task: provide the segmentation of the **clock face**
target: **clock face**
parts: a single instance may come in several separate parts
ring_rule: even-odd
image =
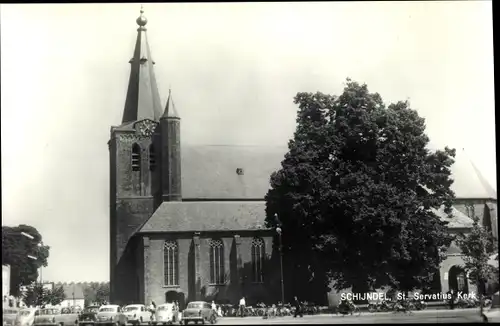
[[[152,136],[157,125],[157,123],[153,121],[149,120],[144,120],[137,123],[136,123],[135,127],[138,132],[141,136],[147,137],[151,137]]]

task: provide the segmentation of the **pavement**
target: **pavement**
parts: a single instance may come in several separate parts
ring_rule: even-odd
[[[482,322],[478,309],[465,309],[443,310],[429,309],[422,311],[416,311],[409,313],[380,312],[376,313],[363,312],[358,316],[346,316],[326,314],[318,315],[307,315],[302,318],[294,318],[291,316],[268,319],[264,319],[261,317],[223,317],[218,319],[217,324],[222,325],[257,325],[280,324],[361,324],[392,323],[396,324],[403,323],[430,323],[434,324],[445,323],[475,323]]]

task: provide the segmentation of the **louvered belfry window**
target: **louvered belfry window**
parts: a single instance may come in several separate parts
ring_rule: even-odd
[[[134,144],[132,148],[132,158],[131,156],[132,171],[140,171],[141,159],[141,157],[140,148],[138,144]]]
[[[225,284],[224,256],[224,246],[222,240],[218,239],[216,240],[212,239],[209,243],[210,251],[210,284]]]
[[[155,171],[156,167],[156,155],[155,150],[153,145],[150,145],[149,152],[149,165],[150,171]]]
[[[165,280],[164,282],[166,286],[173,286],[178,285],[178,246],[176,241],[165,241],[164,246],[164,276]]]
[[[253,238],[251,247],[252,263],[252,276],[253,282],[258,283],[263,283],[263,269],[265,249],[264,242],[262,238]]]

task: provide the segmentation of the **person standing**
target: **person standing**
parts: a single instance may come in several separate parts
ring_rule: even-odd
[[[243,297],[240,299],[239,306],[239,312],[241,317],[244,317],[244,313],[246,305],[245,297]]]
[[[303,315],[301,304],[298,299],[297,296],[294,296],[294,304],[293,302],[295,309],[294,318],[298,317],[296,316],[299,315],[302,319]]]
[[[448,297],[449,302],[449,306],[451,310],[453,310],[455,305],[455,293],[453,289],[450,289],[448,292],[449,299]]]
[[[151,303],[149,307],[149,310],[151,314],[151,320],[154,321],[155,319],[155,317],[156,305],[154,301],[151,301]]]

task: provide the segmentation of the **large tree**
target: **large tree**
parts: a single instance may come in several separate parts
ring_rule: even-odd
[[[26,290],[23,294],[23,301],[29,306],[43,306],[49,304],[53,305],[57,305],[61,303],[65,298],[65,294],[64,290],[62,286],[56,287],[51,290],[46,288],[40,283],[35,283],[30,286],[28,286]]]
[[[2,265],[10,265],[11,269],[10,291],[12,295],[17,296],[20,292],[20,286],[26,286],[30,285],[38,279],[38,269],[42,266],[46,267],[50,247],[45,245],[41,245],[42,241],[42,237],[35,227],[22,224],[15,227],[2,226]],[[24,236],[23,233],[32,237]]]
[[[443,258],[443,254],[451,241],[446,225],[435,215],[435,210],[444,205],[446,213],[450,213],[454,194],[450,188],[452,182],[450,168],[454,161],[455,151],[451,149],[432,151],[428,149],[429,138],[425,135],[425,121],[404,101],[386,106],[379,94],[369,92],[366,85],[361,85],[348,79],[343,93],[339,96],[316,93],[298,93],[294,99],[299,108],[296,131],[280,169],[271,176],[271,187],[266,196],[267,226],[274,227],[281,223],[285,259],[296,265],[287,267],[295,274],[310,275],[327,274],[337,290],[353,287],[372,289],[388,285],[406,292],[429,283]],[[293,282],[299,286],[304,283]]]

